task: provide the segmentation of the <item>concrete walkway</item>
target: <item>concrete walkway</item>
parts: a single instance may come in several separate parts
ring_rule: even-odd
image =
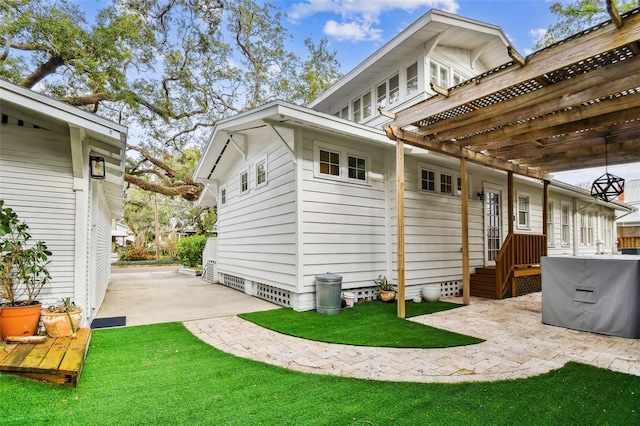
[[[112,281],[108,288],[105,298],[96,318],[104,318],[126,316],[126,326],[204,319],[279,308],[278,306],[221,285],[211,284],[198,277],[188,276],[177,272],[178,266],[162,266],[164,267],[112,268]]]
[[[218,317],[185,322],[187,328],[205,342],[227,353],[303,372],[379,380],[448,383],[474,381],[490,381],[529,377],[560,368],[568,361],[575,361],[634,375],[640,376],[640,339],[628,339],[571,330],[541,324],[541,292],[501,301],[472,298],[470,306],[414,318],[416,322],[485,339],[482,344],[442,349],[406,349],[366,347],[315,342],[279,334],[233,316]],[[446,299],[460,303],[461,299]]]

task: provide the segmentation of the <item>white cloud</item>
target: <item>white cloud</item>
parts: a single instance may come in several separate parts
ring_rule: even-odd
[[[532,29],[529,31],[529,35],[535,43],[536,43],[541,40],[546,36],[548,30],[544,28],[540,28],[536,29]]]
[[[380,40],[382,35],[382,30],[365,26],[354,22],[348,23],[339,23],[333,20],[330,20],[324,25],[323,30],[326,35],[334,38],[340,41],[350,41],[354,42],[367,41],[373,41]]]
[[[393,1],[377,0],[308,0],[293,4],[291,8],[287,13],[290,20],[296,23],[310,16],[321,13],[328,13],[340,16],[339,20],[329,19],[324,26],[325,34],[342,41],[349,40],[355,42],[381,39],[382,30],[377,27],[380,21],[380,16],[394,10],[402,10],[410,12],[426,6],[443,10],[455,14],[459,8],[458,0],[397,0]]]

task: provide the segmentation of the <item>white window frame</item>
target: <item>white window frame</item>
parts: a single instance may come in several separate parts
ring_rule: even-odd
[[[226,188],[226,186],[221,186],[220,189],[220,205],[226,205],[227,201],[227,196],[228,196]]]
[[[419,162],[417,173],[418,178],[417,187],[419,192],[436,194],[448,196],[459,197],[461,196],[461,189],[458,184],[461,184],[461,177],[453,170],[441,167],[420,163]],[[423,171],[434,173],[434,190],[424,189],[422,185],[423,181],[422,175]],[[442,179],[443,175],[451,177],[451,192],[443,192],[443,183]]]
[[[444,64],[438,61],[439,60],[429,59],[428,70],[429,81],[439,86],[444,88],[448,88],[456,86],[466,80],[465,76],[452,67]],[[441,75],[441,71],[446,71],[446,81],[442,80]],[[436,67],[436,77],[432,73],[432,65]]]
[[[352,101],[351,104],[352,108],[353,120],[355,122],[360,122],[370,117],[372,113],[371,106],[371,91],[368,91]],[[368,97],[368,104],[367,102]]]
[[[561,203],[561,238],[563,246],[571,246],[571,208],[569,204],[565,203]],[[566,224],[565,222],[564,209],[566,208],[567,213],[566,218]],[[565,233],[565,228],[566,230],[566,236]]]
[[[612,234],[613,222],[611,218],[610,217],[609,212],[605,212],[603,216],[604,224],[604,242],[605,246],[612,246]]]
[[[531,198],[529,194],[521,192],[517,192],[516,197],[516,223],[518,229],[531,229]],[[527,205],[527,210],[521,210],[521,199],[526,199]],[[521,213],[525,213],[525,223],[521,223]]]
[[[253,168],[255,173],[255,189],[260,188],[266,186],[268,182],[268,159],[267,154],[257,160],[254,164]],[[262,164],[264,167],[264,181],[259,183],[259,174],[258,167]]]
[[[555,229],[554,206],[554,202],[549,200],[547,208],[547,241],[549,247],[555,247]]]
[[[386,108],[391,105],[400,102],[401,98],[400,91],[400,79],[399,74],[400,73],[396,72],[385,80],[375,85],[376,106],[379,108]],[[392,80],[397,80],[397,85],[392,88],[391,84]],[[384,86],[384,95],[380,95],[380,91],[379,89]]]
[[[314,178],[333,180],[363,185],[369,185],[370,179],[369,177],[371,168],[371,159],[365,152],[360,152],[335,145],[326,143],[319,141],[314,141]],[[339,155],[339,175],[324,174],[320,172],[320,151],[328,151]],[[349,177],[349,157],[353,157],[361,159],[365,161],[365,180]]]
[[[419,91],[419,83],[418,74],[419,76],[418,61],[412,64],[405,68],[405,90],[407,96],[411,95]],[[415,75],[409,78],[409,70],[413,67],[415,67]],[[411,90],[410,87],[410,82],[411,84]]]
[[[595,244],[594,237],[595,237],[594,228],[594,212],[590,210],[588,211],[587,212],[587,245],[592,246]]]
[[[586,245],[587,235],[587,224],[586,213],[585,211],[581,211],[579,217],[579,232],[580,230],[579,239],[579,244],[582,245]]]
[[[250,168],[246,168],[241,170],[239,174],[239,191],[240,195],[244,195],[249,193],[250,189]],[[243,185],[243,176],[246,176],[246,189]]]

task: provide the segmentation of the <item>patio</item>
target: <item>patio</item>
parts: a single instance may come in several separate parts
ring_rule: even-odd
[[[474,299],[470,305],[448,311],[417,317],[412,320],[428,325],[485,339],[486,342],[476,345],[439,349],[407,349],[362,347],[314,342],[279,334],[233,316],[185,322],[187,328],[205,342],[230,354],[303,372],[379,380],[432,383],[453,383],[475,381],[491,381],[531,377],[559,368],[569,361],[575,361],[633,375],[640,376],[640,340],[621,338],[571,330],[542,324],[541,317],[541,292],[504,300]],[[462,298],[446,298],[447,301],[462,303]]]

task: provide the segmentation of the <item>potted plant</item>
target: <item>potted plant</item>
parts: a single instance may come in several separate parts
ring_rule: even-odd
[[[76,306],[74,302],[69,298],[64,298],[61,305],[52,305],[42,310],[41,318],[47,334],[51,337],[63,337],[74,336],[81,323],[82,317],[82,309]]]
[[[394,300],[396,296],[395,287],[392,283],[388,281],[387,277],[383,275],[379,275],[379,277],[373,281],[378,287],[377,291],[380,295],[380,299],[384,302],[386,302]]]
[[[51,278],[47,268],[48,258],[51,254],[44,242],[40,241],[32,243],[28,225],[20,220],[15,212],[10,207],[4,207],[4,201],[0,199],[0,334],[3,340],[9,336],[32,336],[36,334],[41,312],[41,304],[37,300],[38,295]]]

